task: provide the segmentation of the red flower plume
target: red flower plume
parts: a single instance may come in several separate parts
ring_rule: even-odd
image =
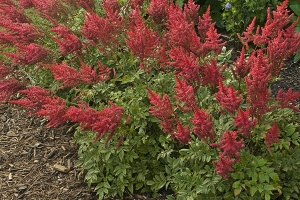
[[[210,59],[210,62],[208,62],[204,65],[206,66],[202,68],[202,72],[204,75],[202,78],[202,84],[205,85],[209,85],[213,88],[215,88],[219,85],[219,81],[220,79],[223,80],[223,73],[226,68],[226,65],[220,66],[218,65],[218,61],[214,59]]]
[[[171,5],[169,8],[169,18],[167,26],[169,31],[166,36],[168,36],[170,45],[174,47],[181,47],[187,51],[188,52],[192,52],[196,55],[198,56],[203,54],[203,50],[202,45],[200,41],[200,38],[198,37],[194,27],[194,23],[188,23],[185,18],[181,10],[178,6]]]
[[[296,111],[300,112],[300,109],[296,107],[300,104],[296,101],[300,99],[300,93],[298,92],[293,92],[291,88],[285,93],[282,88],[279,90],[277,95],[276,98],[276,99],[279,103],[281,108],[290,108],[295,110]]]
[[[31,19],[26,15],[25,10],[16,5],[13,1],[8,1],[4,2],[1,2],[0,11],[0,16],[3,18],[0,20],[10,20],[14,23],[31,23]]]
[[[74,122],[78,122],[80,123],[83,130],[91,130],[97,133],[96,138],[95,136],[94,142],[96,142],[99,138],[103,138],[109,131],[109,133],[108,137],[105,144],[106,146],[110,140],[115,133],[117,127],[124,114],[124,108],[115,105],[114,103],[110,102],[110,107],[106,108],[102,110],[98,111],[90,107],[87,103],[83,102],[79,105],[79,109],[78,107],[71,106],[67,112],[65,116],[71,121]]]
[[[23,65],[35,64],[42,61],[47,57],[48,51],[48,50],[38,44],[32,43],[31,44],[18,47],[18,53],[3,53],[12,59],[16,63]]]
[[[12,72],[13,70],[13,68],[9,66],[7,66],[3,64],[0,63],[0,79],[4,78],[6,76]]]
[[[226,131],[224,134],[224,138],[222,139],[220,144],[211,144],[211,146],[221,148],[223,152],[221,153],[220,154],[220,160],[217,162],[213,162],[214,166],[215,164],[217,168],[217,173],[223,177],[225,179],[229,177],[229,172],[233,171],[232,164],[235,162],[233,161],[240,162],[240,150],[244,148],[243,139],[237,141],[237,133],[233,131]]]
[[[268,87],[268,83],[270,79],[270,64],[268,63],[268,59],[265,58],[263,53],[260,49],[259,51],[253,53],[253,56],[251,64],[250,76],[249,76],[245,78],[248,92],[247,101],[251,106],[251,107],[250,111],[252,116],[259,118],[270,109],[267,104],[270,98],[270,92]]]
[[[195,4],[193,0],[188,0],[187,4],[184,5],[184,9],[183,13],[187,22],[191,23],[192,22],[196,25],[198,24],[199,20],[199,14],[198,14],[200,7],[199,5]]]
[[[168,95],[165,94],[162,99],[160,99],[160,95],[155,93],[149,89],[147,89],[150,95],[150,103],[154,105],[150,109],[150,113],[161,120],[161,122],[160,122],[163,128],[163,132],[165,133],[169,133],[173,131],[174,118],[176,115],[174,111],[172,103],[168,96]]]
[[[207,37],[207,33],[212,24],[212,19],[210,13],[210,6],[208,6],[207,11],[203,14],[201,18],[199,18],[198,29],[199,34],[201,39],[203,40]]]
[[[222,81],[223,80],[219,79],[219,92],[218,92],[215,94],[216,98],[223,107],[224,108],[230,113],[234,113],[239,107],[242,101],[242,95],[238,96],[238,91],[234,89],[232,85],[229,87],[225,86]]]
[[[0,80],[0,102],[5,102],[9,100],[12,96],[14,94],[20,90],[24,88],[24,85],[18,81],[14,79],[10,79],[6,80]]]
[[[196,109],[194,112],[194,119],[193,117],[192,122],[195,126],[195,128],[193,130],[194,132],[197,136],[205,141],[209,140],[211,142],[215,140],[215,132],[213,128],[213,126],[212,115],[202,109]]]
[[[76,69],[69,66],[64,62],[60,64],[56,63],[51,64],[53,65],[47,66],[46,67],[46,68],[50,69],[54,75],[55,80],[61,81],[63,82],[63,86],[60,88],[64,88],[76,86],[81,83],[81,75]]]
[[[199,59],[195,54],[187,52],[182,48],[173,48],[170,53],[169,56],[175,61],[171,62],[168,62],[168,64],[174,67],[176,71],[175,72],[176,76],[181,76],[190,86],[191,84],[196,91],[199,87],[201,83],[201,71],[202,67],[198,64]]]
[[[245,49],[246,48],[242,47],[241,53],[239,58],[234,63],[234,67],[231,67],[231,71],[232,71],[234,76],[239,82],[245,77],[249,74],[251,65],[251,61],[253,57],[252,54],[247,62],[245,58]]]
[[[190,111],[197,108],[197,102],[195,96],[193,87],[189,85],[183,80],[182,80],[178,77],[176,77],[176,86],[175,90],[177,95],[175,95],[175,98],[183,102],[185,106],[184,107],[178,106],[180,107],[182,111]]]
[[[21,99],[12,101],[9,102],[23,106],[29,109],[30,110],[29,114],[36,114],[36,115],[45,117],[49,122],[46,126],[52,127],[56,127],[60,125],[65,123],[68,119],[65,115],[67,110],[66,101],[51,93],[51,91],[37,86],[33,86],[29,88],[28,89],[19,91],[21,93],[26,95],[26,98]]]
[[[106,67],[100,62],[98,62],[98,74],[96,68],[92,69],[92,66],[90,66],[82,62],[81,61],[80,75],[82,82],[86,84],[95,84],[99,82],[104,82],[110,79],[110,77],[111,69]]]
[[[216,166],[217,174],[221,175],[224,179],[228,179],[229,177],[229,173],[234,171],[234,169],[232,167],[234,161],[229,157],[220,157],[220,160],[218,162],[214,161],[213,162],[214,165]]]
[[[48,103],[49,99],[48,99],[51,95],[51,91],[37,86],[33,86],[29,88],[24,90],[20,90],[19,93],[26,95],[26,98],[10,101],[12,103],[20,105],[28,109],[30,114],[34,114],[42,109],[42,106],[47,103]]]
[[[62,55],[66,55],[70,54],[74,52],[78,54],[80,54],[82,47],[82,43],[80,39],[67,27],[62,25],[60,25],[55,28],[54,27],[51,31],[56,33],[59,35],[52,38],[59,44],[60,50]]]
[[[223,42],[222,39],[220,39],[221,34],[218,34],[214,24],[211,24],[207,32],[206,31],[206,36],[204,44],[203,43],[204,52],[214,51],[219,54],[221,52],[222,48],[226,43],[227,42]]]
[[[184,145],[191,141],[193,139],[190,136],[190,129],[188,127],[184,127],[181,122],[178,119],[176,120],[177,124],[177,131],[175,131],[171,134],[183,145]]]
[[[233,158],[237,161],[239,162],[240,160],[240,150],[244,148],[243,139],[237,141],[237,133],[233,131],[227,131],[224,133],[224,137],[221,141],[221,143],[220,147],[223,151],[221,155],[223,157],[228,157]]]
[[[145,23],[144,23],[140,14],[139,10],[135,10],[134,21],[134,23],[131,23],[130,29],[127,31],[129,37],[126,41],[127,44],[134,55],[139,57],[140,62],[140,68],[145,69],[147,68],[144,64],[144,60],[148,58],[153,58],[157,56],[156,50],[159,45],[159,39],[158,41],[159,36],[157,32],[147,27]],[[147,71],[151,70],[152,69],[148,67]]]
[[[147,11],[150,16],[156,24],[161,25],[166,22],[168,15],[168,9],[169,5],[168,0],[152,0],[150,4],[149,9]]]
[[[280,136],[280,131],[278,127],[276,122],[274,122],[270,130],[266,133],[265,138],[264,138],[268,149],[271,155],[272,155],[271,150],[270,151],[271,146],[273,143],[277,143],[280,142],[280,139],[277,138]]]
[[[244,137],[249,137],[251,134],[251,130],[257,123],[257,119],[255,118],[251,119],[250,110],[248,109],[245,110],[247,111],[243,111],[241,108],[238,111],[238,113],[235,117],[234,115],[235,120],[234,121],[235,125],[239,128],[237,132],[237,133],[241,133]]]
[[[10,20],[2,19],[4,20],[0,21],[0,25],[4,30],[0,30],[0,42],[3,44],[27,44],[32,43],[41,36],[41,34],[37,27],[33,24],[23,23],[14,23]]]
[[[118,44],[118,40],[117,38],[120,33],[121,33],[123,25],[123,18],[119,16],[120,15],[116,12],[114,13],[108,13],[106,14],[111,14],[104,17],[101,17],[95,13],[87,13],[86,16],[84,24],[82,28],[83,34],[83,36],[90,40],[94,43],[96,43],[100,42],[102,46],[101,50],[102,50],[107,46],[111,44]]]

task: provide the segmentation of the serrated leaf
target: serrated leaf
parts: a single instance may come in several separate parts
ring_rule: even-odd
[[[263,183],[264,181],[265,183],[265,177],[264,173],[260,173],[258,174],[259,180],[259,181]]]
[[[238,188],[240,189],[234,189],[234,196],[238,196],[241,192],[242,188]]]
[[[270,200],[270,194],[266,193],[265,194],[265,200]]]
[[[267,184],[264,185],[264,190],[266,190],[270,191],[274,189],[275,188],[271,185]]]
[[[127,187],[130,192],[133,193],[134,192],[133,189],[133,184],[131,183],[129,183]]]
[[[150,181],[147,181],[147,185],[150,185],[151,186],[155,184],[156,183],[152,180],[148,180]]]
[[[257,165],[261,167],[265,165],[267,162],[267,161],[263,159],[259,159],[258,158]]]
[[[103,187],[108,188],[110,188],[110,184],[108,182],[104,182],[103,185]]]
[[[232,197],[233,197],[231,192],[226,192],[224,196],[223,195],[224,200],[228,199],[232,199]]]
[[[287,133],[286,136],[290,136],[294,133],[296,128],[295,127],[294,125],[287,125],[284,129],[285,132]]]
[[[110,159],[111,153],[112,152],[108,152],[105,156],[104,160],[107,161]]]
[[[157,184],[157,185],[156,189],[160,189],[163,188],[166,182],[164,181],[160,182]]]
[[[137,189],[135,190],[139,190],[145,185],[143,183],[137,183],[135,188]]]
[[[232,187],[235,188],[241,188],[240,183],[240,181],[237,181],[233,183]]]
[[[119,153],[119,155],[118,155],[121,162],[123,161],[124,155],[124,151],[122,149]]]
[[[251,188],[250,186],[250,193],[253,198],[254,195],[257,191],[257,187],[256,186],[252,186]]]
[[[273,180],[277,182],[278,180],[279,182],[279,177],[277,173],[273,172],[272,173],[268,173],[268,176]]]

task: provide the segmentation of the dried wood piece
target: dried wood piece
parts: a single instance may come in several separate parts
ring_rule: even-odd
[[[60,172],[67,173],[69,172],[69,169],[66,167],[58,164],[54,164],[56,165],[53,165],[53,169]]]
[[[19,191],[27,189],[27,185],[22,185],[18,187],[18,190],[21,190]]]
[[[6,135],[10,137],[15,137],[19,135],[17,134],[13,131],[8,131]]]
[[[49,154],[47,156],[48,159],[50,159],[54,156],[57,151],[57,149],[53,148]]]

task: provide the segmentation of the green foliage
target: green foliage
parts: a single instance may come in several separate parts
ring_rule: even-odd
[[[222,18],[224,22],[224,26],[226,29],[228,31],[234,35],[237,33],[242,33],[247,27],[250,24],[254,17],[256,17],[257,21],[256,21],[258,25],[263,25],[266,19],[267,11],[266,13],[266,8],[270,7],[272,10],[282,1],[276,0],[244,0],[246,1],[232,0],[228,1],[222,0],[223,11],[222,12]],[[230,3],[232,7],[231,8],[227,8],[224,6],[228,3]]]
[[[118,137],[114,137],[106,147],[103,140],[93,143],[92,141],[95,136],[93,132],[85,131],[78,129],[75,134],[74,140],[80,144],[79,153],[78,153],[80,162],[76,165],[84,167],[83,168],[85,172],[85,179],[89,185],[95,185],[95,189],[100,199],[111,196],[118,196],[122,197],[126,189],[132,194],[135,190],[141,190],[145,192],[150,190],[148,181],[155,177],[160,177],[163,170],[161,161],[157,160],[156,155],[160,149],[156,145],[157,142],[154,137],[155,133],[150,137],[144,133],[137,133],[134,129],[126,130],[126,138],[123,142],[120,148],[116,149],[118,141]],[[148,149],[154,149],[150,153]],[[163,187],[165,183],[160,185]]]
[[[232,186],[233,190],[233,196],[247,197],[251,197],[255,199],[270,199],[274,199],[274,197],[279,196],[278,192],[281,188],[279,184],[280,180],[278,175],[267,160],[258,156],[254,156],[248,153],[243,153],[241,162],[236,164],[235,168],[236,172],[232,173],[233,182]],[[227,192],[226,197],[231,196]]]
[[[298,19],[297,27],[296,28],[296,32],[300,33],[300,19],[299,21],[300,17],[300,2],[296,0],[290,0],[289,3],[289,7],[291,10],[295,15],[293,19],[292,19],[293,21]],[[294,63],[298,62],[300,59],[300,53],[299,53],[295,55],[294,59]]]

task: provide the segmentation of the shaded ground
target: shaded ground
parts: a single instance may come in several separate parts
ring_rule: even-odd
[[[78,174],[82,169],[74,167],[77,160],[77,146],[72,142],[73,128],[67,125],[56,129],[45,128],[43,119],[27,115],[24,109],[13,105],[5,104],[0,104],[0,200],[28,199],[63,200],[93,200],[97,199],[95,193],[84,183],[82,179],[78,179]],[[300,63],[294,64],[291,60],[287,62],[285,69],[281,73],[278,81],[272,84],[273,95],[281,88],[286,90],[291,87],[295,90],[300,92]],[[147,199],[146,196],[137,195],[130,195],[123,199]]]
[[[285,65],[280,74],[279,79],[272,84],[272,93],[276,95],[279,89],[284,89],[282,90],[286,91],[290,88],[294,89],[292,90],[300,92],[300,61],[299,61],[296,63],[293,62],[293,59],[290,59],[285,62]]]

